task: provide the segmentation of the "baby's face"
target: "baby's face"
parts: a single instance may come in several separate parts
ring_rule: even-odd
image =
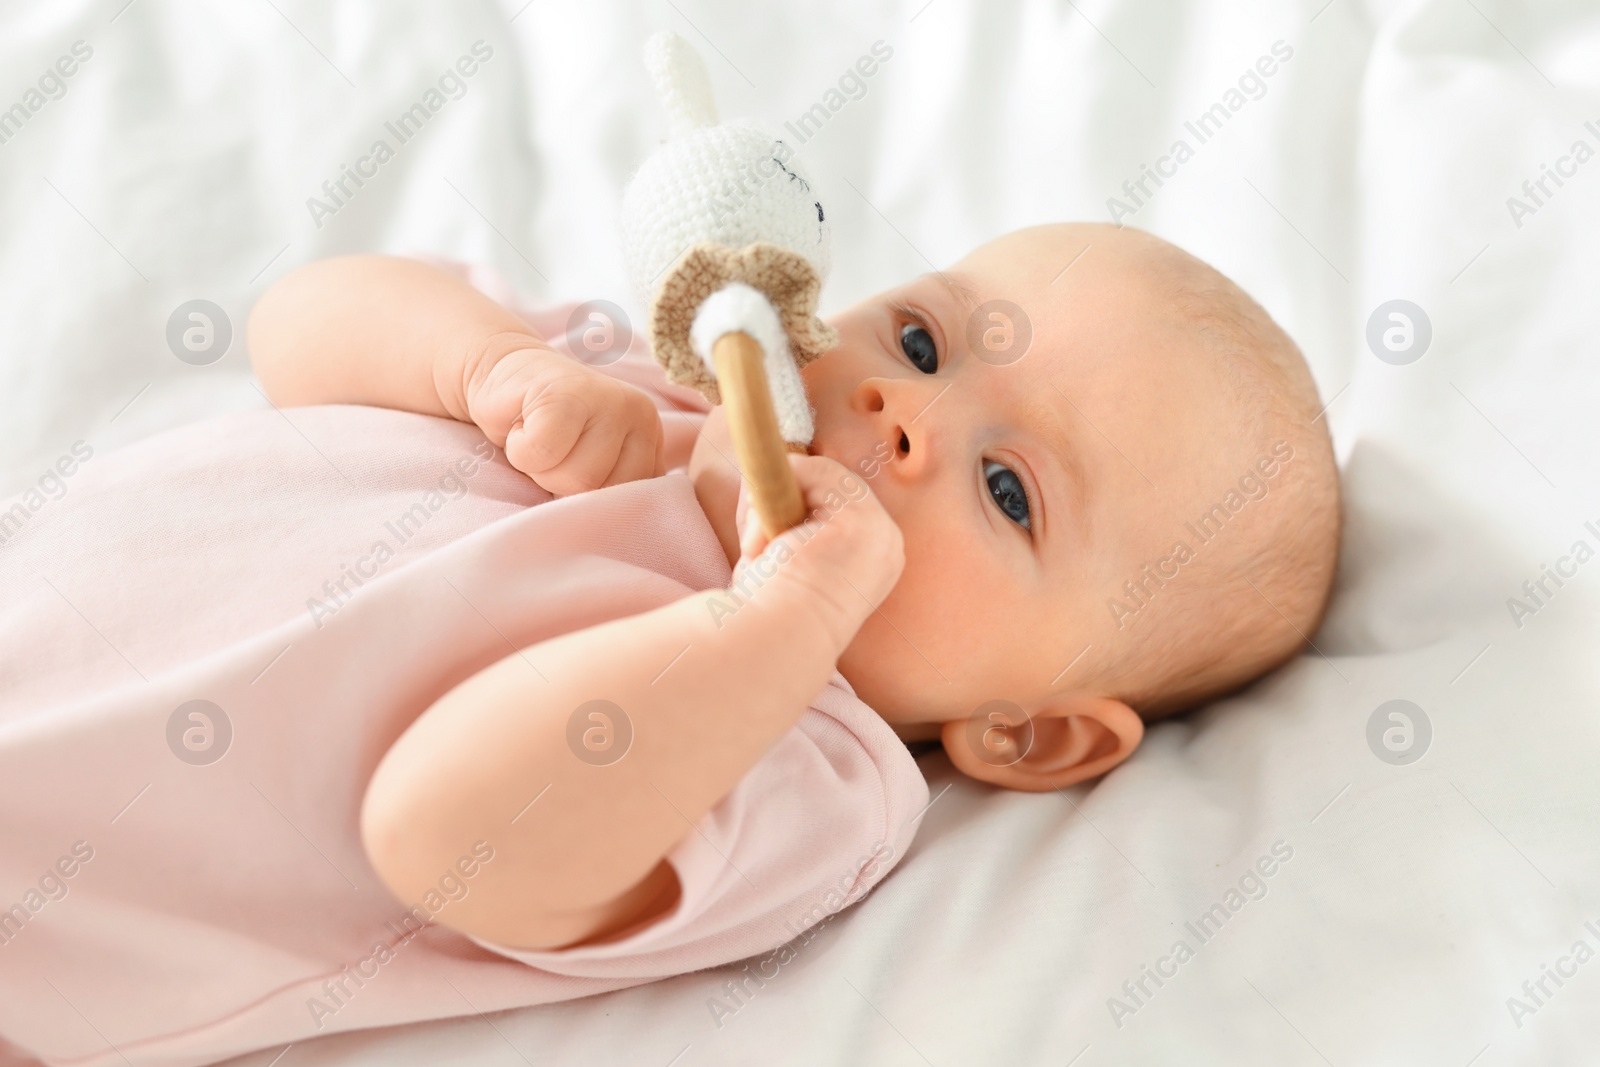
[[[1145,563],[1168,554],[1186,522],[1203,511],[1254,458],[1247,443],[1234,440],[1235,402],[1216,376],[1215,361],[1181,358],[1196,342],[1168,309],[1142,243],[1110,227],[1083,226],[1014,233],[983,246],[941,276],[930,274],[854,306],[833,319],[842,343],[803,372],[817,413],[814,450],[860,472],[904,534],[906,565],[899,582],[841,659],[840,669],[865,701],[908,738],[939,736],[939,724],[966,719],[989,701],[1004,700],[1035,716],[1074,692],[1089,692],[1129,648],[1106,603]],[[1022,351],[1022,320],[991,301],[1007,301],[1025,314],[1032,336]],[[1180,580],[1205,582],[1201,560]],[[1003,350],[1009,318],[1013,347]]]

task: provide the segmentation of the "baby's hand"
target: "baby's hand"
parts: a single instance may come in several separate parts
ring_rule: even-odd
[[[734,576],[734,591],[760,596],[759,588],[771,582],[798,590],[803,599],[818,609],[843,650],[869,615],[881,604],[900,577],[905,562],[902,532],[861,477],[828,457],[789,455],[810,517],[769,544],[742,484],[737,514],[741,537],[741,558]]]
[[[565,496],[632,480],[652,477],[664,473],[664,441],[659,413],[643,391],[548,349],[524,348],[501,357],[480,380],[469,385],[468,414],[492,442],[504,448],[509,462],[550,493]]]

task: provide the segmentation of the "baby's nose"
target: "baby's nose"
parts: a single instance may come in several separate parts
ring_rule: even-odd
[[[892,448],[894,461],[903,477],[927,468],[932,458],[933,417],[928,412],[948,384],[926,389],[921,382],[886,378],[868,378],[861,383],[852,399],[852,405],[859,413],[872,421],[876,439]]]

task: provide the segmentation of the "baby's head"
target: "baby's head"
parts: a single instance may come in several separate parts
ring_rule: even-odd
[[[814,450],[860,472],[904,534],[906,565],[898,584],[839,661],[860,696],[908,739],[939,737],[959,770],[1000,786],[1039,791],[1102,774],[1134,751],[1146,721],[1227,692],[1286,660],[1303,646],[1318,624],[1333,580],[1339,536],[1338,480],[1316,387],[1295,344],[1254,301],[1211,267],[1150,234],[1103,225],[1067,224],[1024,229],[984,244],[955,265],[858,304],[833,318],[841,345],[804,371],[816,415]]]

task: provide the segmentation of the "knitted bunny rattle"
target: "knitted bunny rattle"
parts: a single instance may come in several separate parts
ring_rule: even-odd
[[[694,49],[674,33],[661,32],[648,39],[643,57],[669,118],[670,139],[643,163],[623,194],[622,221],[626,256],[635,286],[651,306],[649,329],[653,351],[673,382],[698,389],[712,404],[724,403],[737,458],[763,529],[770,538],[805,520],[805,507],[785,451],[807,451],[813,432],[812,413],[798,369],[837,345],[837,334],[816,316],[818,296],[829,267],[829,231],[821,204],[792,158],[792,148],[749,123],[719,123],[706,71]]]

